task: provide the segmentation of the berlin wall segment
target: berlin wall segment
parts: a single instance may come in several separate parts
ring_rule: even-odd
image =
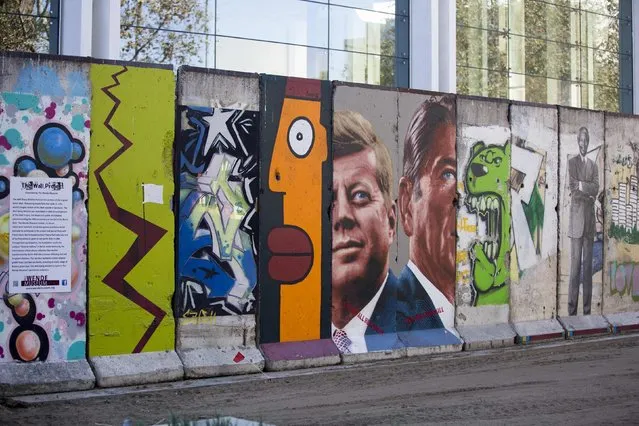
[[[176,159],[176,172],[178,192],[177,211],[177,280],[175,311],[178,323],[177,344],[187,377],[197,377],[258,372],[263,368],[263,358],[256,346],[255,331],[255,316],[258,291],[257,243],[259,230],[257,209],[258,193],[258,150],[260,125],[259,106],[259,79],[257,75],[208,71],[184,66],[178,71]]]
[[[175,76],[169,68],[141,67],[125,63],[91,64],[90,76],[93,92],[94,119],[93,136],[95,147],[90,165],[93,183],[90,187],[90,220],[89,269],[90,273],[89,314],[90,323],[89,354],[100,387],[172,380],[183,377],[183,367],[175,351],[175,325],[171,305],[174,289],[174,219],[170,204],[173,193],[172,153],[174,138]]]
[[[91,93],[87,64],[76,62],[68,63],[38,56],[6,56],[0,57],[2,76],[0,83],[0,288],[4,297],[0,307],[0,394],[35,393],[56,390],[86,389],[93,386],[94,377],[86,361],[86,310],[87,188],[91,118]],[[10,180],[15,177],[39,179],[44,178],[66,178],[72,187],[72,202],[71,206],[72,228],[70,245],[71,255],[71,275],[66,291],[51,293],[30,290],[16,291],[16,283],[9,283],[10,205]]]

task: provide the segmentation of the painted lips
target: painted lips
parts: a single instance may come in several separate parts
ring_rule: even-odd
[[[268,250],[272,253],[268,263],[268,272],[270,277],[279,282],[286,284],[294,284],[304,279],[311,269],[313,262],[313,246],[310,238],[306,232],[300,228],[292,226],[285,226],[272,229],[269,233],[267,240]]]

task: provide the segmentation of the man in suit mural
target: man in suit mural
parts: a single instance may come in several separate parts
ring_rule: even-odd
[[[402,334],[400,338],[408,345],[415,346],[434,344],[457,343],[454,321],[455,309],[454,305],[456,269],[456,152],[455,148],[456,132],[456,123],[453,97],[445,97],[439,101],[428,100],[421,104],[413,116],[408,128],[404,142],[403,175],[400,180],[399,195],[400,216],[404,231],[409,238],[409,261],[399,277],[397,331],[431,330],[423,333]]]
[[[391,196],[392,164],[388,150],[375,134],[371,124],[358,113],[350,111],[335,111],[333,119],[333,149],[332,264],[332,337],[339,350],[344,353],[358,353],[396,348],[398,341],[395,332],[396,278],[389,269],[389,248],[395,236],[396,218],[396,206]]]
[[[599,190],[598,171],[597,164],[587,157],[589,141],[589,133],[587,127],[580,127],[578,135],[579,154],[569,159],[569,187],[571,191],[571,200],[568,236],[571,240],[571,258],[568,309],[569,315],[576,315],[579,294],[580,276],[583,267],[583,315],[589,315],[591,311],[593,243],[595,232],[595,199]]]

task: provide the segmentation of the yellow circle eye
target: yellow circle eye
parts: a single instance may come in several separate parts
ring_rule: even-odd
[[[303,117],[299,117],[294,119],[289,128],[288,135],[288,144],[290,149],[295,156],[302,159],[308,155],[312,147],[314,140],[314,131],[313,126],[307,118]]]

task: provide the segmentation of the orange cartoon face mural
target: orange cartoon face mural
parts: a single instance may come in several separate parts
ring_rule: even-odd
[[[330,172],[326,122],[323,117],[329,115],[328,102],[322,95],[324,84],[319,81],[272,77],[263,81],[266,112],[272,104],[279,106],[277,117],[274,105],[267,117],[273,117],[274,121],[263,125],[261,150],[262,176],[262,193],[260,197],[260,233],[263,250],[260,262],[261,310],[260,339],[261,343],[312,340],[319,339],[327,333],[322,333],[322,324],[329,324],[330,305],[322,281],[330,288],[330,271],[323,265],[329,257],[325,255],[325,247],[330,244],[325,234],[331,232],[328,220],[329,184]],[[278,89],[280,97],[268,95]],[[283,92],[279,79],[286,80]]]

